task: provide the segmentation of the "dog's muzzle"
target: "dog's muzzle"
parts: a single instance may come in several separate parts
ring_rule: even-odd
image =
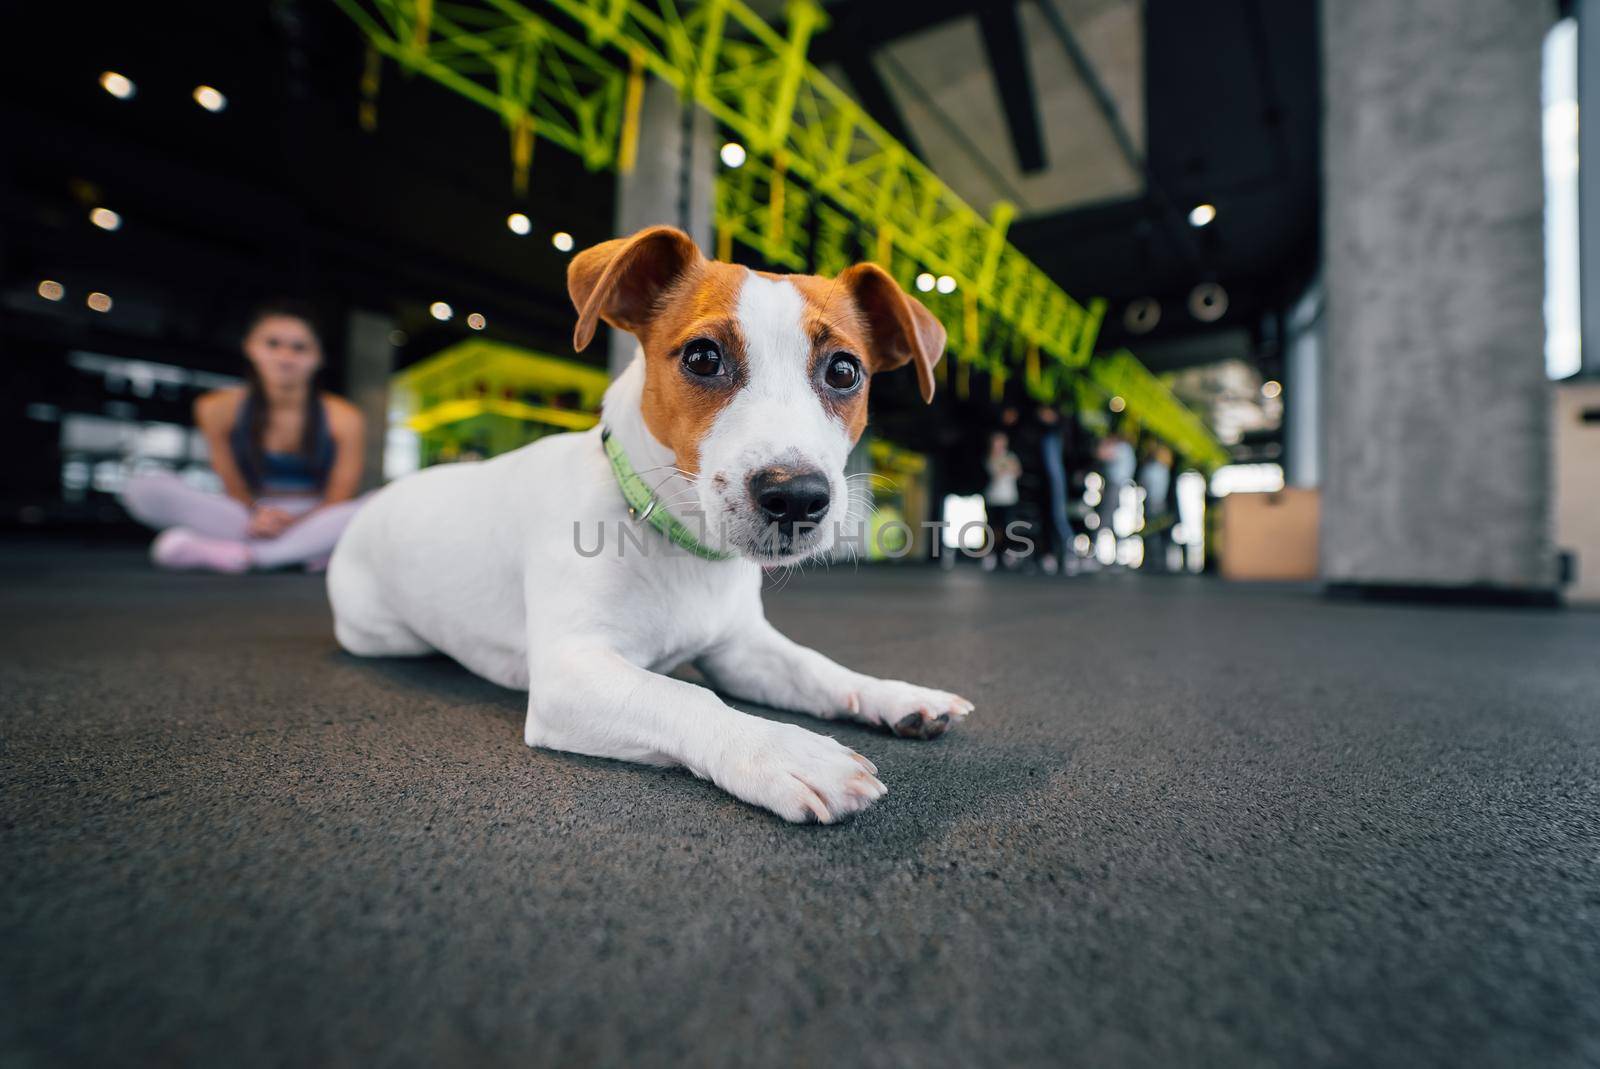
[[[822,542],[821,527],[828,515],[832,499],[830,481],[822,471],[812,467],[793,467],[772,466],[758,470],[747,479],[747,488],[752,517],[761,527],[753,539],[750,549],[757,558],[781,558],[813,551]]]

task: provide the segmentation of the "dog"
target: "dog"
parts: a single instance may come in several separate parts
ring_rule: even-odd
[[[584,250],[569,264],[568,289],[578,315],[573,345],[585,350],[601,321],[635,336],[641,351],[604,394],[600,427],[550,437],[489,460],[428,468],[382,488],[354,518],[334,552],[326,577],[339,644],[359,656],[416,656],[441,652],[500,686],[527,690],[526,745],[627,761],[677,766],[791,822],[837,823],[887,794],[872,762],[826,735],[736,711],[718,693],[824,719],[849,718],[910,738],[933,739],[972,712],[973,704],[948,691],[862,675],[784,637],[765,618],[761,602],[763,567],[797,562],[831,549],[847,507],[846,457],[864,429],[870,378],[910,363],[929,402],[946,335],[938,320],[875,264],[857,264],[834,278],[766,273],[707,259],[683,231],[658,226]],[[692,661],[713,689],[663,674]],[[611,527],[620,543],[597,553],[592,544]]]

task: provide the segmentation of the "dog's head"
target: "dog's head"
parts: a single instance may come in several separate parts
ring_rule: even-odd
[[[816,276],[767,274],[704,258],[686,233],[658,226],[587,249],[571,260],[568,287],[579,316],[573,342],[580,352],[590,343],[600,320],[633,334],[642,345],[646,366],[641,408],[645,425],[692,481],[694,500],[706,521],[708,541],[765,562],[784,563],[830,548],[847,509],[845,459],[865,427],[870,377],[913,362],[925,402],[934,396],[933,370],[943,352],[947,333],[934,316],[874,263],[857,264],[830,281]]]

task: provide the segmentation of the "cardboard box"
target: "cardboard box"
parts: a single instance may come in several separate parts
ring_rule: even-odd
[[[1234,493],[1224,498],[1220,552],[1220,572],[1225,578],[1240,580],[1316,580],[1319,574],[1318,539],[1320,512],[1320,493],[1315,489],[1287,488],[1271,493]]]
[[[1570,583],[1562,590],[1567,601],[1576,604],[1600,604],[1600,383],[1591,380],[1560,383],[1555,387],[1552,418],[1553,443],[1555,544],[1558,551],[1566,554],[1571,564]]]

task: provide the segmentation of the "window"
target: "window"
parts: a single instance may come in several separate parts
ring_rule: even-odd
[[[1578,33],[1576,18],[1563,19],[1547,34],[1543,48],[1543,152],[1545,189],[1546,321],[1546,369],[1551,379],[1567,378],[1581,370],[1581,339],[1579,281],[1579,170]]]

